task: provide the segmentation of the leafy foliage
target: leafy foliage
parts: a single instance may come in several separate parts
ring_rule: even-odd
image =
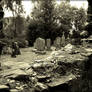
[[[0,27],[1,27],[0,31],[0,35],[2,35],[3,34],[4,35],[2,30],[3,30],[3,20],[2,22],[4,15],[3,17],[4,13],[3,8],[6,7],[6,8],[12,10],[10,11],[15,11],[13,7],[14,2],[18,5],[20,6],[21,4],[21,0],[0,0],[0,15],[2,15],[2,18],[0,18]],[[2,14],[3,12],[3,16]],[[2,12],[1,13],[1,11],[2,11]],[[4,36],[3,36],[3,37],[4,37]]]
[[[92,1],[91,0],[87,0],[88,2],[88,9],[87,13],[88,17],[88,22],[89,24],[84,28],[88,31],[89,35],[92,35],[92,29],[91,31],[92,27]]]
[[[3,3],[1,4],[5,5],[6,8],[12,10],[10,11],[14,11],[14,2],[15,4],[20,6],[21,5],[21,1],[23,0],[2,0]]]
[[[31,17],[32,17],[30,21],[28,35],[30,36],[28,36],[32,43],[34,42],[34,41],[37,37],[41,37],[46,39],[47,38],[51,38],[52,40],[52,41],[58,36],[62,36],[63,31],[65,35],[66,38],[68,35],[71,28],[72,30],[72,23],[73,21],[76,28],[76,31],[77,29],[80,33],[81,31],[85,25],[87,18],[87,16],[84,9],[82,8],[79,9],[74,7],[71,7],[69,3],[67,2],[63,2],[59,5],[57,5],[55,4],[55,0],[39,0],[41,1],[37,0],[39,1],[34,7]]]
[[[26,23],[26,19],[20,16],[15,17],[14,18],[12,17],[4,18],[4,25],[5,25],[3,29],[3,31],[5,35],[5,37],[10,38],[8,39],[19,37],[17,38],[23,39],[21,38],[25,38],[26,34],[26,25],[25,27]],[[14,22],[15,22],[15,23],[14,24]]]
[[[84,9],[80,8],[82,9],[78,9],[74,7],[71,7],[69,4],[69,3],[64,2],[57,6],[55,2],[56,0],[32,0],[34,3],[34,6],[33,11],[31,15],[31,18],[26,19],[28,20],[27,26],[29,23],[27,36],[28,38],[26,39],[30,40],[31,44],[33,44],[33,43],[37,37],[41,37],[47,39],[47,38],[51,38],[52,42],[57,36],[62,36],[63,31],[64,32],[66,37],[68,36],[69,32],[72,27],[72,23],[73,21],[76,28],[76,31],[77,29],[80,33],[83,28],[87,19],[87,17]],[[3,2],[3,6],[4,4],[6,8],[11,10],[14,16],[16,16],[17,17],[13,19],[14,23],[14,28],[12,32],[14,32],[15,36],[15,38],[20,36],[17,35],[21,34],[22,38],[26,32],[23,30],[27,30],[22,26],[25,26],[23,19],[22,20],[21,15],[24,11],[23,12],[23,8],[21,4],[21,0],[4,0]],[[10,30],[12,29],[12,25],[11,24],[11,29]],[[21,33],[22,31],[23,35]],[[37,2],[36,4],[35,1]]]
[[[31,39],[35,39],[34,40],[38,37],[47,38],[51,38],[52,39],[56,37],[52,37],[55,35],[53,35],[55,31],[55,29],[57,26],[56,20],[56,16],[55,7],[54,8],[55,4],[55,0],[40,0],[37,2],[39,3],[35,5],[32,13],[32,17],[30,25],[29,24],[30,34],[32,36],[28,36],[30,40]]]
[[[79,8],[72,7],[68,4],[70,3],[66,3],[64,2],[60,4],[61,5],[57,7],[58,14],[58,18],[60,26],[60,30],[61,28],[67,35],[69,32],[69,31],[72,27],[72,23],[73,21],[76,28],[76,30],[81,31],[85,25],[87,18],[87,16],[84,9],[83,8],[77,9]]]

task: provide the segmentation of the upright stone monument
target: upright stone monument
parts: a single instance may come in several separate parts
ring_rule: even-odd
[[[63,48],[66,44],[66,41],[64,33],[63,34],[61,38],[61,46],[63,46]]]
[[[54,46],[56,47],[56,51],[57,50],[61,48],[61,38],[59,37],[57,37],[54,42]]]
[[[45,49],[45,40],[41,38],[37,38],[34,44],[34,48],[38,50],[39,51],[44,51]]]
[[[26,39],[25,41],[25,47],[28,47],[29,45],[29,43]]]
[[[60,50],[61,46],[61,39],[62,38],[58,37],[56,39],[57,44],[57,48],[59,48]]]
[[[69,34],[66,40],[66,45],[70,43],[70,41]]]
[[[46,42],[46,44],[47,50],[51,50],[51,39],[47,39]]]

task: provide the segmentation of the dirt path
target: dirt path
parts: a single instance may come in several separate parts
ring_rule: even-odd
[[[21,49],[21,55],[19,55],[15,58],[11,58],[11,56],[9,55],[2,55],[0,62],[1,61],[2,62],[2,66],[7,66],[13,68],[11,69],[16,68],[18,68],[26,66],[28,66],[28,64],[32,64],[32,63],[36,61],[34,60],[38,60],[48,57],[50,55],[51,51],[46,52],[46,54],[45,55],[35,54],[35,52],[32,52],[33,47],[32,49],[32,47],[28,48],[25,48]],[[4,70],[5,70],[5,69],[4,68]]]

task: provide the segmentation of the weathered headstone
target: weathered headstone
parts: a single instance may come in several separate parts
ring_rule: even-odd
[[[26,39],[25,42],[25,47],[28,47],[29,43]]]
[[[7,54],[7,46],[4,46],[3,49],[2,54]]]
[[[56,38],[57,44],[57,48],[61,48],[61,38],[59,37]]]
[[[34,44],[34,48],[38,50],[39,51],[44,51],[45,49],[45,40],[41,38],[37,38]]]
[[[8,46],[7,49],[7,54],[11,54],[12,52],[12,50],[10,46]]]
[[[47,50],[51,50],[51,39],[47,39],[46,42]]]
[[[70,43],[70,41],[69,34],[66,40],[66,45]]]
[[[61,38],[61,46],[65,46],[66,42],[65,36],[63,32],[63,34]]]
[[[54,42],[54,46],[56,47],[56,51],[57,50],[61,48],[61,38],[59,37],[57,37]]]

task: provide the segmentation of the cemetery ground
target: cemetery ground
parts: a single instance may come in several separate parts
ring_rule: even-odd
[[[46,54],[42,55],[43,54],[38,54],[32,51],[34,48],[32,47],[28,47],[26,48],[21,48],[20,51],[21,51],[21,55],[17,55],[17,57],[16,58],[12,58],[11,55],[7,55],[6,53],[6,55],[2,55],[0,59],[1,64],[0,77],[0,92],[8,92],[7,90],[7,86],[4,86],[4,84],[7,84],[7,80],[5,80],[4,76],[8,75],[7,74],[7,73],[11,73],[10,74],[14,71],[16,77],[16,73],[18,75],[24,74],[24,72],[21,72],[21,69],[25,69],[31,66],[33,62],[34,64],[36,60],[41,60],[39,59],[47,58],[50,54],[52,51],[47,51]],[[20,92],[18,90],[14,89],[14,91],[15,92],[15,91],[18,92]],[[12,90],[10,92],[13,92],[13,88]],[[16,86],[14,84],[11,85]],[[29,92],[28,89],[27,92]],[[19,71],[16,71],[17,70]]]
[[[80,46],[76,47],[70,44],[68,44],[68,45],[56,51],[54,47],[51,48],[54,50],[50,51],[46,51],[46,55],[45,53],[44,55],[33,52],[34,47],[30,47],[21,49],[21,55],[19,55],[15,58],[11,58],[11,56],[9,55],[2,55],[1,57],[2,69],[0,72],[0,92],[62,92],[83,92],[83,85],[87,91],[84,92],[92,92],[87,89],[89,85],[89,88],[91,89],[92,88],[90,85],[92,85],[90,80],[89,84],[86,80],[88,79],[82,79],[83,75],[85,78],[85,69],[87,62],[91,63],[88,65],[91,66],[92,64],[90,61],[92,60],[92,47],[84,47]],[[89,68],[89,73],[88,77],[89,76],[91,72],[91,68]],[[85,85],[86,83],[87,85],[86,87]],[[84,83],[85,81],[85,84]]]
[[[26,65],[26,63],[33,64],[31,63],[35,63],[35,60],[38,60],[48,57],[52,51],[47,51],[46,54],[42,55],[43,54],[38,54],[32,51],[33,49],[33,47],[28,47],[30,48],[22,48],[20,49],[21,53],[21,55],[17,55],[16,58],[12,58],[11,55],[7,55],[6,53],[6,55],[2,55],[0,59],[0,60],[2,64],[2,66],[6,65],[10,67],[13,67],[14,69],[14,67],[18,68],[18,64],[20,63],[24,63],[22,64]]]

